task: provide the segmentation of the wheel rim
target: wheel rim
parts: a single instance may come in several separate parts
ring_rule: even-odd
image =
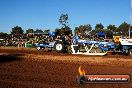
[[[40,47],[37,47],[37,50],[40,50]]]
[[[56,50],[60,51],[61,49],[62,51],[62,45],[61,44],[57,44],[56,46]]]

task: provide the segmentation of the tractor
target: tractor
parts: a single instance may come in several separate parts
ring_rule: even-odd
[[[37,48],[37,50],[43,50],[47,48],[48,50],[55,51],[60,53],[65,52],[67,52],[67,48],[70,44],[70,42],[64,39],[66,38],[62,37],[61,39],[58,39],[51,42],[48,42],[38,43],[35,45]],[[51,36],[55,36],[55,34],[56,33],[52,32],[47,33]]]

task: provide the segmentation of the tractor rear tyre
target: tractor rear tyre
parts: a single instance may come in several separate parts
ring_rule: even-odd
[[[64,46],[63,42],[59,41],[56,41],[54,45],[54,49],[55,51],[60,53],[64,52]]]

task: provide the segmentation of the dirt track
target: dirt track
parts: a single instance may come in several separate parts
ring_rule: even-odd
[[[35,50],[23,49],[0,49],[0,53],[3,55],[0,55],[0,88],[6,87],[7,88],[23,88],[27,87],[29,88],[33,87],[38,88],[132,88],[132,84],[131,82],[127,84],[94,84],[78,85],[76,82],[76,76],[79,75],[78,68],[81,65],[86,72],[86,74],[130,74],[132,77],[132,57],[131,57],[119,55],[112,56],[114,55],[99,57],[101,56],[90,56],[76,55],[60,54],[48,52],[39,51],[41,52],[39,52]]]

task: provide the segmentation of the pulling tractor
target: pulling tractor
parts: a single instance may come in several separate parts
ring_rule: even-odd
[[[70,44],[70,42],[65,40],[64,37],[63,39],[55,40],[51,42],[47,42],[39,43],[35,45],[37,48],[37,50],[42,50],[47,49],[53,51],[60,52],[58,53],[67,52],[67,48]],[[56,35],[52,32],[53,33],[49,33],[50,36],[54,36]]]

